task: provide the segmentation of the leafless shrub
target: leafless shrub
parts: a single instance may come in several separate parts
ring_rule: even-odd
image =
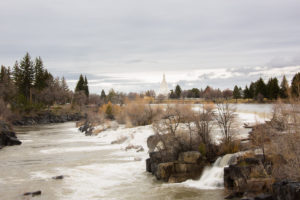
[[[117,121],[122,122],[124,122],[133,126],[137,126],[146,125],[152,124],[152,122],[160,118],[162,111],[161,107],[156,105],[152,105],[142,99],[136,99],[135,101],[131,101],[127,103],[127,104],[123,106],[121,112],[119,112],[116,116]]]
[[[300,180],[300,144],[300,133],[299,129],[300,125],[300,102],[296,99],[291,99],[288,104],[283,104],[279,102],[274,108],[274,112],[273,117],[270,124],[272,129],[270,129],[274,135],[274,137],[271,137],[271,141],[268,150],[268,154],[272,157],[273,165],[273,174],[274,178],[279,179]]]
[[[297,132],[297,134],[288,133],[288,134],[281,135],[280,137],[276,137],[272,138],[272,140],[271,145],[269,149],[269,153],[273,159],[272,158],[273,164],[273,169],[272,174],[275,179],[285,179],[299,181],[300,179],[300,167],[299,169],[300,163],[300,136]]]
[[[10,119],[12,116],[12,111],[11,113],[10,109],[7,108],[7,104],[4,102],[2,98],[0,98],[0,120],[6,120],[4,121],[9,120],[10,120]]]
[[[167,106],[162,116],[161,120],[158,120],[153,123],[153,128],[156,135],[159,140],[162,144],[160,145],[159,150],[165,150],[174,154],[180,152],[195,149],[193,150],[198,150],[198,146],[192,143],[194,134],[195,132],[193,127],[192,122],[194,118],[194,112],[190,105],[167,105]]]
[[[217,112],[215,116],[215,117],[217,124],[221,130],[221,134],[222,132],[224,142],[228,144],[232,142],[234,138],[234,132],[236,116],[235,112],[236,110],[233,106],[226,102],[227,103],[217,104]]]

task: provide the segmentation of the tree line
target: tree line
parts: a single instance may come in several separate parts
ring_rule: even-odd
[[[20,61],[16,61],[13,67],[1,66],[0,77],[0,109],[4,110],[8,108],[13,111],[29,113],[28,112],[40,110],[51,106],[54,104],[81,103],[78,93],[84,90],[84,95],[87,96],[89,95],[87,78],[83,79],[81,74],[79,81],[80,83],[74,94],[68,87],[65,78],[54,77],[45,67],[41,57],[37,57],[33,60],[27,52],[24,57]]]
[[[256,100],[261,102],[265,99],[271,100],[275,100],[279,98],[284,99],[289,97],[298,98],[300,95],[300,73],[296,73],[293,78],[290,86],[285,76],[283,76],[280,86],[277,77],[271,77],[266,84],[262,78],[260,78],[254,82],[250,83],[249,88],[247,84],[244,89],[235,85],[233,89],[226,89],[222,91],[219,89],[213,89],[212,87],[208,86],[204,89],[193,88],[189,90],[182,90],[178,84],[173,91],[172,89],[169,94],[169,98],[173,99],[186,98],[201,98],[213,100],[222,98],[227,99],[251,99]]]

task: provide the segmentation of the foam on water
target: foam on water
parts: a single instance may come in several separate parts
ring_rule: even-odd
[[[189,180],[183,183],[183,185],[190,187],[201,189],[222,189],[224,185],[223,177],[224,175],[224,167],[228,166],[229,164],[233,162],[233,161],[236,156],[235,154],[228,154],[226,155],[218,158],[213,165],[213,166],[205,168],[199,180],[195,181],[193,180]]]
[[[41,150],[40,152],[46,154],[55,154],[59,153],[74,152],[89,152],[102,150],[113,149],[118,149],[118,147],[108,146],[79,146],[81,147],[77,147],[61,148],[54,148],[45,150]]]

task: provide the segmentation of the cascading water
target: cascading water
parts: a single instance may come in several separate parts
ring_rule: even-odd
[[[224,182],[223,175],[224,177],[224,168],[235,161],[236,157],[236,154],[228,154],[226,155],[218,158],[213,165],[213,166],[205,168],[199,180],[195,181],[193,180],[189,180],[183,183],[186,184],[184,185],[201,189],[214,189],[223,188]]]

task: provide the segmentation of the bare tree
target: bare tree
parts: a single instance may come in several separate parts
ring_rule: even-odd
[[[230,104],[226,102],[227,103],[217,104],[217,113],[215,117],[217,124],[221,130],[223,137],[225,143],[228,144],[232,142],[234,134],[233,130],[236,117],[235,111],[237,110]]]

